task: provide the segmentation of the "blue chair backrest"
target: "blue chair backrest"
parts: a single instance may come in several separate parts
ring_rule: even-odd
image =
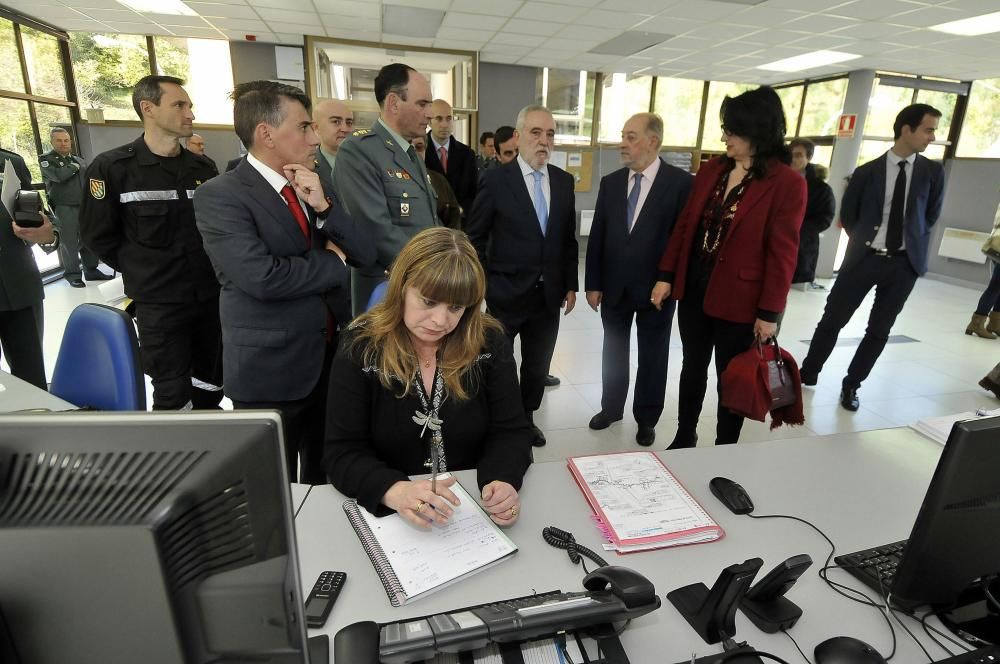
[[[366,311],[369,310],[384,299],[388,286],[388,281],[382,281],[375,287],[370,296],[367,304]]]
[[[144,379],[139,360],[137,337],[133,321],[127,313],[112,307],[86,302],[76,307],[68,319],[59,352],[50,389],[51,393],[80,407],[89,407],[101,410],[146,410],[146,393]]]

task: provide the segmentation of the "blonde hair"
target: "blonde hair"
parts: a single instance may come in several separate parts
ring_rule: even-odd
[[[352,326],[359,331],[352,347],[361,349],[363,364],[377,368],[380,382],[388,389],[402,388],[401,397],[409,393],[412,388],[411,379],[419,369],[419,363],[404,321],[406,290],[413,286],[423,297],[436,302],[466,307],[454,330],[441,340],[438,353],[438,365],[448,393],[454,398],[465,401],[470,396],[462,380],[468,375],[476,381],[475,361],[485,344],[487,331],[501,331],[502,327],[491,315],[480,312],[486,289],[485,274],[474,249],[464,233],[444,227],[434,227],[420,232],[406,244],[391,266],[387,292],[382,301],[357,318]]]

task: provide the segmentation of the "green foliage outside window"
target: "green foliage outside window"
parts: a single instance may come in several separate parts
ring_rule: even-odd
[[[19,62],[12,21],[0,18],[0,62],[6,63],[0,69],[0,89],[23,93],[25,90],[21,70],[17,63]]]
[[[654,103],[654,111],[664,119],[664,130],[663,145],[683,147],[696,145],[704,85],[703,81],[687,79],[658,77],[656,84],[656,93]]]
[[[103,109],[104,118],[108,120],[137,120],[131,101],[132,88],[137,81],[150,73],[149,57],[145,37],[134,35],[71,33],[70,47],[81,113],[86,115],[86,109]]]
[[[964,119],[956,156],[961,157],[977,157],[1000,158],[1000,85],[1000,78],[978,80],[972,83],[967,111]]]
[[[67,99],[67,92],[58,40],[52,36],[27,27],[21,27],[21,35],[32,94],[57,99]]]

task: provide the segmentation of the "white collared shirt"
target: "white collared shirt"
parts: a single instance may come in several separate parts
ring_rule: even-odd
[[[872,249],[885,250],[889,218],[896,179],[898,175],[900,162],[904,161],[908,164],[905,169],[906,175],[906,182],[904,202],[904,221],[906,212],[906,203],[909,193],[916,153],[912,154],[904,160],[890,149],[886,154],[886,170],[885,197],[882,215],[882,221],[876,230],[876,234],[871,244]],[[905,248],[905,232],[903,238],[903,244],[901,248]]]
[[[439,143],[431,132],[431,141],[434,146],[434,150],[436,154],[440,155],[440,149],[443,148],[445,149],[446,153],[450,153],[449,149],[451,137],[450,137],[443,143]]]
[[[257,158],[252,153],[248,153],[246,157],[247,162],[256,170],[259,172],[278,195],[283,203],[287,206],[287,201],[281,193],[282,189],[287,185],[292,185],[284,175],[277,172]],[[312,209],[296,192],[300,205],[308,218]],[[321,229],[323,225],[324,220],[317,217],[315,221],[317,228]],[[296,191],[293,185],[293,191]]]
[[[535,185],[534,174],[535,170],[518,154],[517,161],[520,168],[530,197],[534,206],[536,205],[535,196]],[[551,189],[546,165],[539,170],[542,173],[541,184],[544,197],[546,210],[551,212]]]
[[[635,222],[639,217],[645,201],[658,172],[661,160],[658,156],[642,171],[641,186],[637,203],[632,222],[632,228],[634,228]],[[626,201],[635,184],[635,178],[636,172],[629,168]]]

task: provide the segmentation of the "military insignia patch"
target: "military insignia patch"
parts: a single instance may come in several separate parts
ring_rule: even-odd
[[[358,129],[358,130],[353,131],[352,136],[362,136],[366,135],[370,133],[370,129]]]
[[[97,200],[101,200],[105,198],[106,192],[105,182],[103,180],[95,179],[89,179],[89,187],[92,197]]]
[[[49,167],[49,163],[46,159],[46,161],[41,161],[40,165],[42,168],[46,168]]]

